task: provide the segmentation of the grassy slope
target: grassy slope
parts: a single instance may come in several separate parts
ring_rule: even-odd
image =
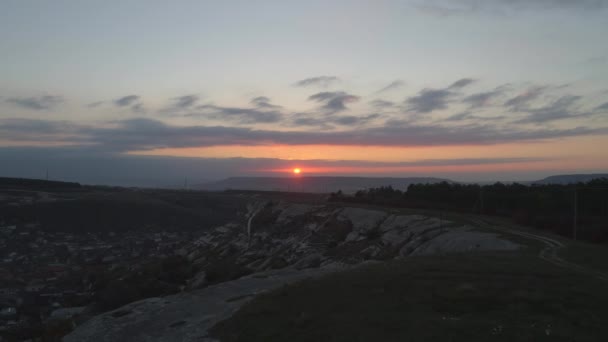
[[[259,297],[245,306],[232,318],[217,325],[212,332],[223,341],[481,341],[596,341],[608,337],[608,294],[605,283],[593,278],[582,278],[577,274],[528,256],[489,254],[481,256],[419,257],[400,262],[368,266],[353,271],[335,274],[319,279],[305,281]]]
[[[502,341],[589,341],[608,340],[608,294],[606,283],[592,277],[564,269],[539,259],[537,254],[544,244],[509,234],[508,239],[527,245],[519,254],[456,255],[441,257],[418,257],[388,264],[374,265],[293,285],[257,298],[245,306],[232,318],[217,325],[211,332],[223,341]],[[601,271],[608,271],[608,251],[605,247],[569,241],[557,237],[568,246],[558,252],[564,259]],[[495,218],[483,218],[488,222],[534,233],[539,232]],[[442,213],[443,217],[453,222],[468,223],[470,215]],[[417,210],[397,209],[401,213],[424,213]],[[423,212],[437,217],[438,212]]]

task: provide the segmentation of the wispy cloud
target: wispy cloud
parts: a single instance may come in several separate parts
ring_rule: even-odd
[[[396,105],[394,102],[380,99],[377,99],[370,102],[369,103],[371,106],[377,109],[383,109],[395,107]]]
[[[608,102],[606,102],[596,107],[594,110],[598,112],[608,112]]]
[[[406,100],[407,110],[416,113],[427,113],[432,112],[436,110],[446,109],[449,98],[454,94],[447,89],[423,89],[415,96],[410,97]]]
[[[250,103],[254,105],[258,108],[261,108],[278,109],[282,107],[271,103],[271,99],[265,96],[259,96],[251,99]]]
[[[118,107],[130,107],[131,111],[135,113],[144,113],[145,109],[141,100],[140,96],[136,95],[127,95],[114,100],[114,104]]]
[[[47,96],[31,97],[11,97],[4,100],[9,103],[26,109],[37,110],[47,110],[54,109],[58,105],[64,102],[63,98],[59,96],[55,96],[45,95]]]
[[[172,101],[171,107],[177,109],[186,109],[191,108],[198,102],[199,98],[199,96],[192,94],[188,95],[185,95],[177,97],[171,99]]]
[[[313,127],[324,130],[330,130],[335,128],[329,121],[327,117],[321,117],[305,113],[297,113],[292,117],[290,121],[286,123],[287,126],[300,127]]]
[[[333,129],[337,126],[359,127],[365,125],[382,117],[381,115],[376,113],[362,116],[348,115],[323,115],[321,116],[308,113],[298,113],[293,116],[287,126],[294,126],[315,127],[326,130]]]
[[[505,89],[504,87],[499,87],[494,90],[472,94],[464,98],[462,102],[467,105],[471,108],[478,108],[488,106],[492,101],[499,97],[504,93]]]
[[[491,125],[468,125],[452,127],[437,124],[423,125],[396,125],[340,131],[320,132],[261,130],[238,127],[210,126],[172,126],[157,120],[139,118],[119,121],[112,127],[105,127],[78,125],[78,136],[73,138],[66,137],[67,133],[74,133],[74,126],[67,123],[58,124],[43,120],[20,122],[0,120],[0,133],[4,136],[14,137],[18,141],[29,141],[37,137],[45,142],[54,141],[68,141],[97,148],[101,151],[119,152],[168,148],[238,145],[269,145],[273,144],[292,145],[341,145],[364,146],[444,146],[501,144],[515,142],[527,142],[578,136],[601,135],[608,134],[608,127],[579,127],[567,129],[528,129],[513,127],[502,127]]]
[[[207,104],[195,107],[201,112],[198,112],[186,114],[186,116],[200,116],[220,120],[235,122],[242,124],[271,123],[275,123],[281,121],[283,116],[281,112],[274,110],[264,110],[257,108],[226,107]]]
[[[475,82],[475,80],[470,78],[464,78],[454,82],[446,88],[437,89],[427,88],[420,91],[417,95],[407,98],[405,101],[407,111],[419,114],[432,112],[438,110],[446,109],[451,98],[459,94],[457,90],[461,89]]]
[[[394,81],[382,88],[375,92],[378,94],[394,90],[399,89],[405,86],[405,82],[401,80],[396,80]]]
[[[516,96],[511,98],[504,103],[504,106],[513,111],[523,111],[527,108],[530,103],[538,98],[543,94],[547,87],[535,86],[537,87],[532,87],[525,91],[526,92],[521,93]]]
[[[129,106],[139,101],[140,97],[137,95],[128,95],[114,100],[114,103],[116,106],[123,107]]]
[[[468,111],[464,111],[466,112],[459,113],[448,117],[448,118],[439,121],[457,122],[459,121],[470,120],[474,120],[478,122],[487,121],[493,121],[502,120],[506,118],[505,116],[482,116],[474,115],[472,112]]]
[[[312,77],[297,81],[293,86],[300,87],[305,87],[314,86],[319,87],[326,88],[332,84],[340,81],[339,77],[333,76],[318,76],[316,77]]]
[[[464,78],[456,81],[447,88],[449,89],[458,89],[463,88],[475,82],[475,80],[470,78]]]
[[[360,97],[355,95],[349,94],[342,91],[336,92],[320,92],[313,95],[309,96],[308,100],[316,101],[317,102],[322,103],[321,109],[327,112],[332,113],[343,111],[348,109],[346,106],[347,103],[351,103],[359,101]]]
[[[451,116],[445,119],[445,121],[460,121],[464,120],[469,119],[472,117],[472,113],[468,111],[464,111],[466,112],[459,113]]]
[[[581,96],[566,95],[559,98],[552,103],[542,107],[525,110],[529,114],[525,117],[514,122],[519,123],[533,123],[538,124],[552,121],[585,117],[590,116],[591,112],[580,112],[576,106],[577,103],[581,100]]]

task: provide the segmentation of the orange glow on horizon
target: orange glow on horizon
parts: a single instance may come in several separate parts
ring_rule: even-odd
[[[498,172],[526,171],[571,172],[583,170],[593,170],[597,172],[608,168],[608,161],[603,150],[596,147],[608,143],[608,137],[588,136],[542,141],[531,143],[510,143],[494,145],[454,146],[413,146],[409,147],[389,146],[298,145],[279,144],[247,146],[240,145],[176,148],[165,148],[143,151],[129,151],[129,155],[165,156],[199,158],[266,158],[273,159],[268,167],[253,167],[241,171],[247,173],[278,173],[304,176],[343,174],[356,175],[384,175],[445,173]],[[530,158],[530,161],[504,163],[457,164],[462,157],[470,159]],[[454,159],[454,164],[434,165],[424,165],[424,160],[449,160]],[[397,165],[374,165],[374,162],[396,163]],[[301,169],[300,175],[294,172],[294,163]],[[340,161],[354,161],[342,166]],[[420,161],[420,165],[406,163]],[[355,161],[366,161],[359,165]],[[402,161],[406,165],[398,165]]]
[[[422,175],[440,172],[448,173],[452,172],[457,173],[484,172],[517,171],[539,171],[547,169],[555,169],[563,167],[561,161],[536,161],[538,162],[487,164],[457,165],[421,166],[331,166],[306,166],[306,174],[311,175],[359,175],[364,174],[368,175],[397,174],[401,173],[408,174],[414,173]],[[246,171],[257,173],[291,173],[295,175],[303,175],[302,168],[269,168],[267,169],[251,169]],[[300,169],[300,173],[295,171]]]

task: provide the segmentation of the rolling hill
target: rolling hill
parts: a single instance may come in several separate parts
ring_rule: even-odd
[[[588,182],[594,179],[603,178],[608,178],[608,174],[602,173],[604,174],[578,174],[562,175],[558,175],[550,176],[540,180],[534,182],[532,183],[539,184],[570,184],[582,182]]]

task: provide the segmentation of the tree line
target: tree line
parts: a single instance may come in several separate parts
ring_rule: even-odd
[[[564,185],[552,184],[539,184],[525,185],[516,183],[510,184],[498,183],[487,185],[451,183],[445,182],[429,184],[412,184],[404,191],[388,186],[357,191],[354,195],[345,195],[341,191],[331,194],[330,201],[354,202],[378,205],[455,211],[509,217],[517,223],[551,231],[564,236],[572,237],[576,226],[577,238],[597,242],[608,242],[608,178],[601,178],[584,183]]]

